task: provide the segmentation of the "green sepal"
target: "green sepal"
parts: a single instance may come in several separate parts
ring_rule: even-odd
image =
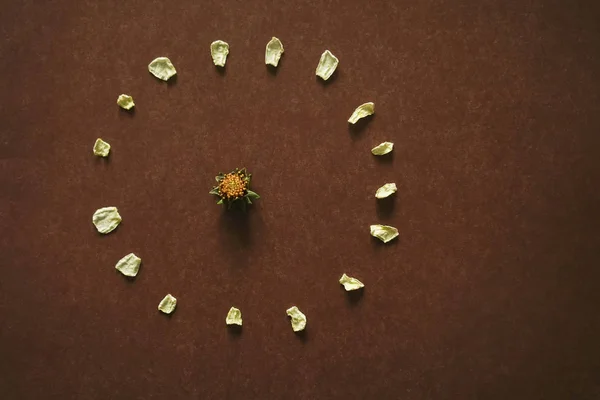
[[[214,187],[209,193],[210,194],[215,195],[219,195],[218,187]]]
[[[217,201],[216,205],[217,204],[223,204],[223,199],[219,199],[221,200]]]
[[[259,199],[260,197],[261,196],[251,190],[247,190],[247,198],[254,199]]]

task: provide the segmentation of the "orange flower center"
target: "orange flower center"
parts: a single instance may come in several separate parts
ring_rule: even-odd
[[[219,184],[219,191],[222,197],[229,199],[234,199],[238,198],[243,197],[245,192],[247,188],[245,182],[239,174],[227,174]]]

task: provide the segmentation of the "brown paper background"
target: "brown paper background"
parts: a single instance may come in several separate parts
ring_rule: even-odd
[[[1,162],[0,394],[5,399],[600,399],[599,292],[600,9],[596,1],[518,0],[328,1],[20,1],[4,1],[0,15]],[[217,171],[246,165],[254,175],[254,189],[264,196],[246,216],[224,214],[207,193]],[[124,219],[111,235],[97,235],[90,219],[96,208],[117,205]],[[179,72],[176,81],[167,85],[150,76],[146,65],[157,56],[169,56]],[[342,61],[332,81],[324,84],[313,75],[320,55],[327,48]],[[138,278],[130,282],[114,270],[115,262],[130,251],[144,259]],[[273,34],[282,40],[286,51],[275,73],[264,66],[264,47]],[[208,46],[215,39],[228,40],[231,50],[224,73],[213,67]],[[368,235],[372,222],[398,226],[400,239],[385,246]],[[353,129],[345,122],[356,105],[374,100],[377,115]],[[309,316],[306,334],[294,335],[284,310],[295,304]],[[336,282],[344,271],[367,284],[362,296],[348,296]],[[243,332],[229,332],[223,321],[231,305],[243,309]],[[377,203],[373,192],[385,182],[397,182],[399,190],[394,200]],[[180,301],[171,319],[157,312],[157,303],[168,292]],[[114,146],[108,161],[94,157],[90,149],[98,136]],[[396,142],[392,157],[378,159],[369,154],[371,147],[385,140]],[[134,113],[121,112],[114,102],[120,93],[132,94],[137,105]]]

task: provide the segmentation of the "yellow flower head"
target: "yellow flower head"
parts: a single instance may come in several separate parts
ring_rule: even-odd
[[[239,173],[230,173],[225,175],[223,179],[219,184],[219,194],[223,197],[229,199],[236,199],[244,196],[245,192],[247,188],[247,182],[243,179],[243,175]]]

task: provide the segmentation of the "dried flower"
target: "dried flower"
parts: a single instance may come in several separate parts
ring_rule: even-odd
[[[260,198],[258,194],[250,190],[251,174],[247,172],[245,168],[239,169],[237,168],[229,173],[219,173],[215,178],[218,185],[213,187],[209,194],[216,195],[219,199],[216,204],[226,204],[228,209],[235,203],[240,205],[244,210],[247,204],[252,204],[252,201]]]

